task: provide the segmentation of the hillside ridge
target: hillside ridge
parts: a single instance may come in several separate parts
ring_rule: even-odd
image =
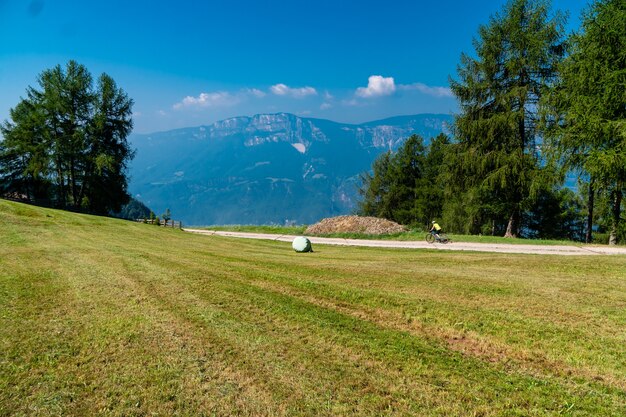
[[[160,214],[167,208],[186,224],[199,225],[222,224],[311,224],[323,218],[353,213],[357,206],[359,175],[370,170],[372,162],[384,151],[397,149],[411,134],[418,134],[427,140],[447,130],[452,118],[446,115],[425,114],[400,116],[358,124],[346,124],[324,119],[303,118],[289,113],[275,113],[230,118],[207,125],[141,135],[132,135],[131,142],[137,151],[129,170],[130,176],[129,191],[138,199]]]

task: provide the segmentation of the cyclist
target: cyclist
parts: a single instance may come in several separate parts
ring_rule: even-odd
[[[440,237],[440,233],[443,233],[443,230],[439,224],[434,220],[430,223],[432,223],[432,228],[431,226],[430,233],[433,234],[439,241]]]

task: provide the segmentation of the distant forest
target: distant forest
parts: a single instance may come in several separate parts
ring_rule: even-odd
[[[472,54],[462,54],[456,78],[449,81],[461,107],[455,118],[451,137],[439,136],[426,148],[421,137],[413,136],[396,152],[383,154],[374,162],[371,173],[363,174],[359,214],[383,217],[405,224],[425,227],[435,218],[448,232],[565,239],[614,243],[626,240],[623,197],[626,180],[626,2],[622,0],[601,0],[591,4],[583,16],[581,28],[569,37],[564,36],[564,15],[551,13],[548,1],[512,0],[485,24],[479,27]],[[563,187],[566,176],[577,178],[577,187]]]

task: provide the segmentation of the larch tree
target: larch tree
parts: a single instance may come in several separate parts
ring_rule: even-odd
[[[459,172],[455,176],[469,195],[490,195],[490,207],[497,207],[500,216],[507,219],[505,236],[514,237],[519,233],[521,216],[532,201],[532,196],[546,181],[546,174],[542,167],[537,128],[539,100],[544,92],[553,82],[564,51],[562,36],[563,18],[559,13],[550,19],[548,0],[509,0],[501,13],[491,17],[489,23],[479,27],[478,36],[474,41],[475,56],[462,54],[458,70],[458,81],[451,78],[451,88],[460,103],[460,113],[455,117],[454,132],[457,139],[454,165]]]
[[[32,101],[26,99],[20,101],[16,107],[10,110],[10,115],[13,123],[6,121],[0,126],[0,132],[4,135],[4,140],[0,142],[0,195],[6,195],[33,201],[40,201],[49,199],[48,191],[50,184],[47,178],[49,170],[49,153],[43,133],[45,128],[45,124],[42,111],[36,107]]]
[[[587,177],[589,186],[588,203],[587,240],[592,240],[594,196],[599,189],[606,193],[611,203],[610,211],[609,244],[616,244],[620,227],[624,192],[626,185],[626,0],[600,0],[591,5],[584,15],[580,32],[572,36],[570,53],[561,65],[559,81],[551,94],[546,97],[546,137],[550,146],[549,150],[568,168],[578,170]]]
[[[127,199],[127,187],[128,183],[126,175],[127,164],[135,155],[126,139],[132,129],[132,101],[122,89],[118,88],[114,80],[106,74],[102,74],[99,78],[94,103],[94,111],[87,137],[86,152],[85,156],[87,181],[83,183],[80,194],[81,201],[93,212],[104,214],[109,211],[119,211]]]
[[[122,205],[128,201],[126,171],[128,162],[134,156],[126,139],[132,129],[132,101],[115,83],[111,77],[103,73],[94,89],[92,76],[86,68],[74,61],[69,61],[64,69],[60,65],[42,72],[38,78],[39,88],[28,87],[27,94],[10,113],[11,121],[5,121],[0,127],[4,139],[0,144],[0,190],[4,194],[24,196],[33,202],[43,202],[58,207],[103,214],[119,211]]]

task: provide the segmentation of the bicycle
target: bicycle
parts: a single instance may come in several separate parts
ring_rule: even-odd
[[[440,233],[436,235],[432,233],[427,233],[425,238],[427,242],[431,244],[435,242],[441,243],[444,244],[450,243],[451,241],[446,234],[442,233]]]

